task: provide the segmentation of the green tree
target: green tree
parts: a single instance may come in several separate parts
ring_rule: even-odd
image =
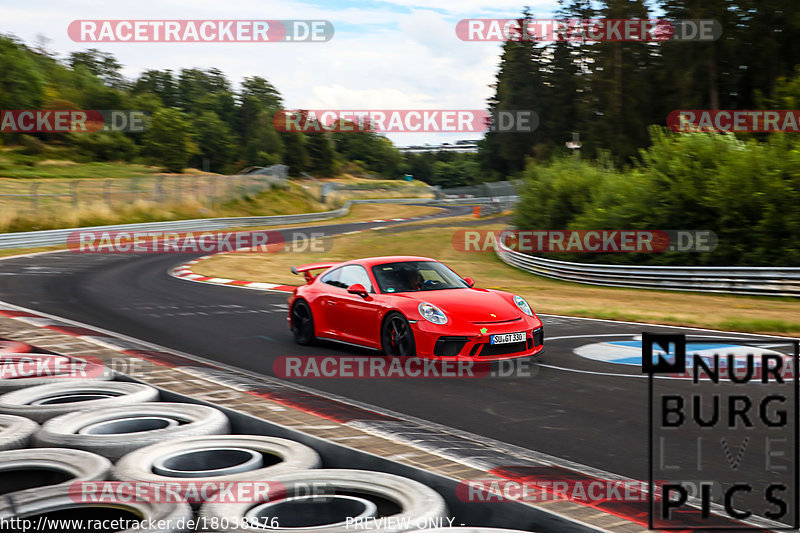
[[[571,157],[557,159],[550,164],[541,164],[531,161],[523,174],[523,185],[513,219],[515,225],[522,229],[563,229],[569,227],[570,223],[585,212],[590,205],[593,197],[603,186],[606,180],[613,175],[612,171],[602,166]]]
[[[255,117],[248,130],[247,134],[244,138],[245,143],[243,156],[247,165],[269,166],[265,163],[273,164],[281,161],[284,150],[283,142],[281,137],[275,129],[272,119],[272,115],[270,111],[266,109],[262,109]],[[267,157],[263,156],[267,153]]]
[[[773,98],[765,97],[759,93],[757,101],[759,107],[768,107],[774,109],[797,109],[800,105],[800,65],[795,68],[791,76],[782,76],[777,79]]]
[[[322,132],[317,133],[307,133],[305,136],[307,141],[306,148],[309,158],[309,172],[322,176],[329,177],[334,174],[334,151],[332,142],[328,133]]]
[[[101,79],[105,85],[118,89],[122,89],[127,88],[127,84],[121,73],[122,66],[112,54],[93,48],[85,51],[75,52],[71,53],[68,60],[70,67],[74,70],[79,66],[85,67],[95,76]]]
[[[205,97],[208,93],[218,93],[223,92],[232,93],[230,84],[222,72],[215,68],[205,70],[201,69],[182,69],[178,78],[177,85],[178,98],[180,106],[186,111],[190,111],[194,108],[198,101]]]
[[[638,154],[638,150],[648,144],[648,127],[652,122],[650,93],[652,70],[651,46],[645,43],[629,42],[603,42],[592,44],[594,51],[592,59],[591,88],[592,99],[589,111],[590,120],[585,129],[586,133],[582,137],[585,152],[591,154],[604,149],[610,150],[619,162],[627,162],[629,158]],[[649,15],[645,0],[607,0],[599,14],[606,19],[646,19]]]
[[[499,69],[494,86],[495,92],[489,103],[489,110],[495,116],[498,112],[530,110],[538,113],[542,111],[545,101],[545,87],[543,77],[544,62],[542,49],[532,39],[518,38],[508,40],[503,44]],[[485,153],[481,159],[485,168],[506,175],[522,171],[527,157],[532,156],[534,145],[543,139],[541,132],[514,132],[488,131],[482,146]],[[526,10],[518,21],[519,27],[524,27],[533,16]]]
[[[163,106],[168,107],[178,107],[180,102],[178,91],[177,82],[171,70],[146,70],[141,74],[132,87],[133,94],[152,94],[158,97],[161,101]]]
[[[276,88],[267,80],[259,76],[245,77],[242,83],[240,94],[243,101],[246,98],[253,98],[263,106],[269,109],[279,109],[282,105],[282,97]]]
[[[10,37],[0,35],[0,75],[0,109],[21,109],[36,108],[40,106],[44,97],[44,80],[30,53],[23,44]]]
[[[86,66],[80,64],[73,70],[72,77],[72,87],[74,91],[72,96],[74,102],[84,109],[122,109],[129,108],[128,103],[128,95],[124,92],[108,86],[104,85],[101,79],[94,75]]]
[[[368,170],[390,176],[398,177],[403,161],[402,155],[387,138],[372,131],[347,131],[344,126],[342,131],[333,132],[332,136],[335,146],[335,150],[348,160],[363,162]]]
[[[176,109],[161,109],[153,114],[150,120],[149,126],[143,137],[144,153],[170,172],[181,172],[186,166],[190,157],[197,152],[197,148],[192,141],[191,122],[188,116]]]
[[[282,99],[280,94],[270,82],[258,76],[244,78],[239,96],[237,131],[243,139],[253,135],[252,129],[260,113],[267,111],[271,114],[282,107]]]
[[[306,146],[307,140],[304,134],[297,132],[283,132],[279,134],[284,146],[283,163],[289,166],[289,173],[293,176],[299,176],[301,172],[308,171],[310,164],[310,160]]]
[[[475,184],[480,175],[480,169],[477,161],[470,159],[459,159],[452,162],[437,161],[433,164],[432,173],[429,183],[432,185],[437,185],[443,188],[449,188]]]
[[[433,165],[436,161],[436,155],[433,153],[405,153],[404,158],[403,173],[412,175],[416,179],[431,183],[433,169]]]
[[[598,262],[643,264],[800,266],[800,247],[796,236],[800,233],[800,215],[795,207],[800,199],[800,144],[795,136],[779,133],[770,135],[764,143],[753,139],[741,140],[730,134],[699,133],[675,134],[653,126],[651,147],[642,152],[640,165],[619,170],[602,163],[565,157],[546,165],[530,165],[526,172],[526,181],[514,218],[515,225],[524,229],[554,228],[580,230],[595,229],[702,230],[714,232],[720,241],[713,251],[702,253],[683,253],[675,251],[641,254],[556,254],[557,259]]]
[[[547,153],[557,150],[561,152],[565,151],[565,142],[572,140],[573,131],[580,133],[581,126],[585,123],[582,105],[581,77],[579,73],[580,66],[578,57],[581,53],[580,46],[569,42],[559,41],[551,46],[552,60],[550,67],[544,75],[546,87],[545,103],[539,111],[540,129],[543,139],[542,143],[548,147]]]
[[[188,112],[198,115],[204,112],[212,112],[218,116],[231,130],[235,130],[237,126],[237,113],[236,102],[233,94],[226,91],[204,94],[198,98]]]
[[[674,109],[731,109],[741,104],[740,95],[743,71],[740,67],[743,51],[741,45],[743,29],[748,25],[746,14],[735,8],[736,0],[660,0],[659,5],[664,11],[664,18],[671,20],[696,19],[713,19],[718,21],[723,29],[722,39],[711,42],[664,42],[659,44],[656,59],[652,73],[653,77],[652,92],[657,106],[659,118],[665,117]]]
[[[104,132],[100,131],[92,134],[76,133],[68,135],[70,145],[74,147],[77,153],[88,161],[131,161],[139,154],[138,146],[122,132],[114,131]]]
[[[234,146],[231,132],[227,124],[220,119],[213,111],[204,111],[192,120],[192,129],[195,143],[199,149],[195,159],[199,159],[200,166],[205,169],[206,162],[208,162],[208,170],[215,172],[221,172],[232,162],[234,154]]]

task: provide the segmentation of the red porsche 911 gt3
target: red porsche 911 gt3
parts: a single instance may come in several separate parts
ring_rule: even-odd
[[[315,263],[291,268],[295,274],[304,274],[307,283],[295,289],[289,300],[289,323],[297,344],[306,345],[319,338],[344,342],[381,350],[389,356],[414,356],[450,360],[496,360],[539,355],[543,348],[543,325],[524,298],[504,291],[474,288],[471,278],[462,278],[442,263],[430,258],[409,256],[396,256],[359,259],[340,263]],[[316,275],[311,272],[324,270]]]

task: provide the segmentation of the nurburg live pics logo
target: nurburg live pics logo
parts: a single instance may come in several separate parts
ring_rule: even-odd
[[[729,337],[713,337],[690,343],[692,353],[687,354],[686,335],[646,333],[642,334],[642,372],[648,374],[649,419],[648,423],[649,497],[648,528],[662,530],[796,530],[800,524],[798,509],[798,358],[800,343],[797,339],[771,338],[745,340]],[[662,486],[654,491],[654,479],[678,480]],[[714,486],[722,488],[722,494],[711,494]],[[690,380],[668,379],[689,374]],[[701,477],[709,481],[696,483]]]

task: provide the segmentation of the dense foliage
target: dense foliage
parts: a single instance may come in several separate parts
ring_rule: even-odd
[[[503,46],[493,95],[488,104],[492,110],[533,109],[540,117],[540,126],[531,134],[488,133],[482,144],[481,163],[486,173],[500,177],[521,172],[530,156],[540,161],[569,152],[564,144],[579,133],[584,156],[596,157],[599,151],[608,151],[617,164],[629,164],[650,141],[647,129],[652,125],[665,125],[669,112],[682,109],[796,109],[799,101],[787,102],[780,91],[781,79],[791,78],[800,61],[800,3],[795,0],[562,0],[558,18],[581,19],[599,18],[620,19],[715,19],[722,26],[722,36],[714,42],[559,42],[507,41]],[[536,14],[524,12],[520,18],[536,18]]]
[[[597,262],[701,265],[737,265],[800,266],[800,145],[800,139],[790,134],[773,134],[765,142],[738,139],[734,136],[704,133],[676,134],[652,128],[653,145],[641,153],[642,163],[632,168],[616,170],[607,162],[588,162],[571,156],[546,165],[530,165],[526,171],[523,197],[515,216],[515,224],[524,229],[575,229],[713,230],[720,239],[716,250],[706,253],[610,254],[550,254],[554,258]]]
[[[403,156],[385,137],[372,133],[352,133],[342,134],[277,132],[273,124],[273,115],[284,105],[280,93],[267,79],[257,76],[244,78],[237,91],[219,69],[146,70],[134,80],[128,80],[121,74],[122,66],[111,54],[94,49],[73,53],[61,61],[43,47],[30,47],[10,36],[0,36],[0,109],[40,109],[143,110],[151,116],[145,133],[102,132],[91,134],[0,134],[0,139],[6,143],[43,148],[40,141],[65,148],[67,155],[76,159],[99,161],[123,160],[155,163],[172,172],[178,172],[188,166],[229,174],[248,166],[266,166],[278,163],[288,164],[294,176],[306,171],[318,176],[334,176],[351,162],[356,162],[353,169],[379,173],[395,178],[401,178],[406,167]]]
[[[285,133],[276,131],[271,118],[283,106],[281,94],[264,76],[247,77],[235,88],[219,69],[146,70],[135,80],[124,79],[119,62],[110,54],[90,49],[59,60],[42,46],[30,47],[11,37],[0,37],[0,109],[142,109],[151,115],[147,132],[49,135],[0,134],[0,141],[21,145],[25,154],[41,154],[46,143],[62,145],[77,159],[100,161],[120,160],[154,162],[173,172],[189,166],[228,173],[252,165],[288,164],[294,176],[304,172],[326,177],[345,171],[400,178],[405,174],[445,188],[523,176],[525,184],[515,223],[523,229],[704,229],[716,231],[720,244],[714,253],[584,256],[558,258],[616,262],[727,265],[800,265],[800,142],[791,134],[754,135],[676,134],[664,131],[666,115],[676,109],[798,109],[800,102],[800,4],[795,0],[560,0],[559,18],[612,18],[717,19],[724,35],[714,42],[603,43],[509,41],[503,44],[489,111],[532,109],[539,114],[539,128],[529,134],[490,132],[479,143],[479,154],[436,153],[402,154],[386,137],[373,133]],[[580,154],[569,154],[565,142],[580,134]],[[535,17],[526,10],[520,18]]]
[[[560,15],[565,18],[615,18],[716,19],[724,32],[715,42],[603,43],[570,42],[542,43],[511,41],[504,43],[493,97],[489,103],[492,109],[536,109],[541,125],[533,134],[522,136],[490,132],[483,141],[479,160],[487,176],[522,175],[525,179],[523,197],[514,220],[523,229],[615,229],[714,230],[720,241],[713,253],[607,254],[550,254],[553,258],[596,262],[707,265],[800,265],[800,141],[795,134],[673,134],[663,128],[670,111],[682,109],[798,109],[800,100],[800,3],[792,0],[564,0]],[[573,133],[580,133],[581,153],[568,155],[565,142],[573,139]]]
[[[481,181],[474,155],[438,153],[415,155],[402,153],[384,136],[373,132],[305,133],[276,131],[272,116],[284,106],[280,93],[267,79],[257,76],[244,78],[237,91],[219,69],[146,70],[134,80],[126,80],[121,73],[122,66],[111,54],[94,49],[73,53],[61,61],[43,47],[30,47],[12,37],[0,35],[0,109],[112,109],[141,110],[149,114],[148,129],[143,133],[102,132],[91,134],[0,134],[0,139],[8,143],[37,147],[41,152],[43,142],[64,147],[69,157],[89,161],[140,161],[156,164],[173,173],[189,166],[216,172],[231,173],[249,166],[289,165],[292,176],[305,172],[324,177],[347,171],[399,178],[411,173],[415,178],[445,187],[452,187]]]

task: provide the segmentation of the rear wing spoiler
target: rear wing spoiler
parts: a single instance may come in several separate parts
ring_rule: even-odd
[[[327,269],[340,263],[312,263],[310,264],[302,265],[297,267],[293,266],[291,268],[292,273],[298,275],[302,273],[305,277],[306,283],[310,283],[316,276],[311,275],[311,271],[316,270],[320,270]]]

